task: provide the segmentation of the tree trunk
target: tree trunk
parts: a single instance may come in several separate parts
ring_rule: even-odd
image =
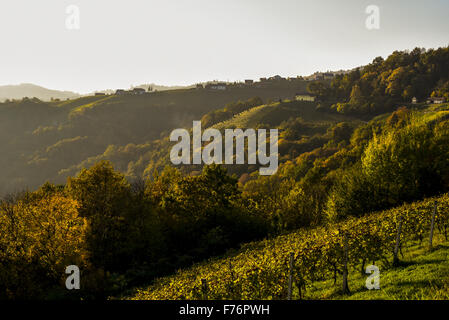
[[[348,241],[348,237],[346,233],[344,236],[344,258],[343,277],[342,290],[343,294],[350,294],[350,291],[348,285]]]
[[[398,251],[399,251],[400,237],[402,225],[402,215],[399,219],[399,223],[397,232],[395,248],[394,250],[393,265],[396,266],[399,264]]]

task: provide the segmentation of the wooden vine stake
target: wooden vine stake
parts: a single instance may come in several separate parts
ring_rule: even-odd
[[[294,254],[292,253],[290,253],[289,266],[289,270],[288,287],[288,295],[287,299],[290,300],[292,300],[292,292],[293,274],[293,268]]]
[[[429,247],[430,251],[432,249],[432,245],[434,229],[435,219],[437,208],[437,201],[435,201],[434,204],[434,208],[431,221],[431,225],[429,241]]]
[[[398,255],[400,242],[400,238],[402,226],[402,216],[400,216],[399,221],[399,223],[396,238],[396,242],[394,250],[393,265],[398,265],[399,261]]]
[[[235,299],[234,294],[235,296],[234,287],[234,274],[231,260],[229,260],[228,266],[230,274],[230,291],[232,299]]]
[[[207,300],[208,298],[207,293],[208,289],[207,287],[207,283],[206,279],[201,279],[202,289],[202,300]]]
[[[342,290],[343,294],[350,294],[350,292],[348,284],[348,236],[346,232],[344,235],[344,260],[343,273],[343,277]]]

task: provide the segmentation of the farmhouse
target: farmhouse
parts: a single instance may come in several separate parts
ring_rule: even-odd
[[[131,93],[135,95],[139,95],[147,93],[146,92],[146,90],[142,88],[134,88]]]
[[[316,81],[317,80],[323,80],[324,78],[323,74],[321,73],[316,73],[314,74],[310,77],[311,79]]]
[[[443,97],[429,97],[426,102],[429,104],[431,103],[436,104],[440,104],[445,102],[447,100]]]
[[[334,75],[334,74],[330,72],[325,72],[327,73],[323,73],[323,77],[326,81],[327,80],[333,79]]]
[[[315,72],[315,73],[305,78],[308,80],[316,81],[319,80],[332,80],[334,77],[334,73],[330,72],[323,72],[325,73],[319,72]]]
[[[278,75],[276,75],[271,77],[267,80],[273,81],[276,81],[285,80],[284,78]]]
[[[296,94],[295,96],[295,100],[298,101],[308,101],[313,102],[315,101],[315,97],[313,96],[308,95]]]
[[[213,83],[212,84],[208,84],[204,87],[207,89],[214,90],[226,90],[227,86],[227,84],[225,83]]]

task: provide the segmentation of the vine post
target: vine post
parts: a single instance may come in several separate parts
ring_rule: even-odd
[[[202,291],[202,300],[206,300],[208,299],[208,295],[207,293],[208,289],[207,287],[207,283],[206,279],[201,279]]]
[[[399,219],[399,223],[397,231],[395,247],[394,250],[393,265],[398,265],[399,261],[398,255],[400,242],[400,238],[402,227],[402,216],[400,216]]]
[[[432,248],[432,245],[434,229],[435,219],[437,208],[437,201],[435,201],[434,204],[434,208],[431,221],[431,225],[429,241],[429,250],[433,249]]]
[[[228,265],[229,270],[230,274],[230,288],[232,299],[235,299],[234,294],[234,274],[231,260],[229,260]]]
[[[287,299],[290,300],[292,300],[292,292],[293,274],[293,269],[294,253],[290,253],[289,262],[289,269],[288,286],[288,295]]]
[[[348,285],[348,236],[346,232],[344,234],[344,260],[343,273],[343,277],[342,290],[343,294],[350,294],[349,286]]]

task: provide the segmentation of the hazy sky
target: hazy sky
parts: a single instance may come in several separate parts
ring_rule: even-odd
[[[408,1],[404,0],[315,0],[311,1],[295,0],[72,0],[0,0],[0,84],[34,83],[53,89],[77,91],[83,93],[104,89],[127,88],[131,85],[153,82],[168,85],[181,85],[216,79],[234,81],[276,75],[288,76],[305,75],[318,71],[346,69],[368,63],[376,56],[386,56],[395,50],[411,49],[417,46],[428,48],[449,45],[449,0]],[[377,5],[380,9],[380,30],[368,30],[365,25],[368,14],[364,12],[368,5]],[[72,30],[66,29],[66,7],[75,4],[80,10],[80,29]]]

